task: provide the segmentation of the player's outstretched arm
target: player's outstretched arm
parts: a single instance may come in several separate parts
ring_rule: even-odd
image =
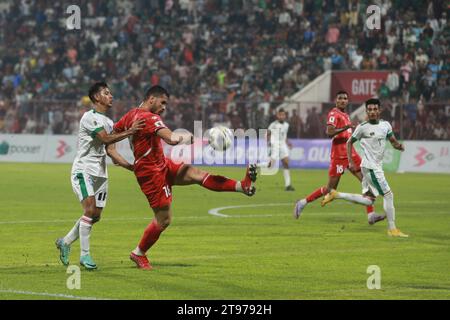
[[[157,135],[163,139],[167,144],[172,145],[176,145],[184,143],[185,144],[192,144],[193,142],[193,138],[192,134],[188,133],[175,133],[170,130],[171,129],[165,128],[163,128],[157,131]]]
[[[112,160],[112,162],[116,165],[120,166],[131,171],[135,170],[134,169],[134,165],[129,163],[129,162],[122,157],[117,151],[115,147],[115,144],[110,144],[106,146],[106,151],[108,155]]]
[[[393,147],[394,148],[398,150],[403,151],[405,150],[404,145],[399,142],[395,137],[393,134],[389,137],[389,140],[391,144]]]
[[[331,138],[340,133],[347,130],[348,129],[353,127],[350,125],[345,126],[341,128],[337,128],[331,125],[327,125],[326,131],[326,135],[330,138]]]
[[[127,130],[117,133],[114,132],[110,134],[107,134],[105,130],[102,130],[97,133],[96,138],[97,138],[103,143],[109,145],[107,144],[112,144],[122,140],[132,135],[138,131],[143,129],[145,125],[145,120],[141,119],[142,120],[136,120],[132,125],[132,127]]]

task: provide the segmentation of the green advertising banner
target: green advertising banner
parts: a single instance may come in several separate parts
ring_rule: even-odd
[[[394,149],[389,141],[386,142],[386,147],[383,162],[383,170],[387,172],[395,172],[398,170],[400,162],[401,155],[400,151]],[[357,152],[362,156],[363,153],[361,148],[360,145],[359,141],[354,144],[354,145]]]

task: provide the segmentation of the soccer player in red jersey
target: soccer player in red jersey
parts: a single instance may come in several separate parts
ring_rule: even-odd
[[[362,179],[362,175],[360,167],[361,162],[361,158],[353,147],[352,152],[352,159],[356,166],[354,170],[349,169],[349,161],[347,155],[346,146],[347,140],[352,136],[353,127],[349,116],[345,111],[348,104],[348,93],[344,91],[339,91],[336,96],[335,107],[329,111],[327,118],[327,124],[326,133],[332,140],[331,158],[328,175],[329,177],[327,186],[320,187],[305,198],[297,201],[294,210],[294,218],[298,219],[306,205],[315,200],[328,193],[333,189],[337,189],[341,177],[346,169],[348,169],[361,183]],[[384,215],[379,215],[374,212],[374,209],[371,205],[366,207],[368,217],[368,221],[371,225],[386,218]]]
[[[160,116],[166,110],[169,94],[162,86],[153,86],[146,93],[144,100],[138,108],[134,108],[124,115],[114,126],[114,132],[121,132],[128,129],[137,119],[145,119],[145,128],[130,138],[135,159],[134,166],[134,172],[141,189],[147,198],[155,217],[145,230],[140,242],[130,255],[130,259],[135,262],[138,268],[145,269],[153,269],[145,253],[155,244],[163,231],[170,225],[172,216],[171,204],[172,200],[172,185],[188,185],[197,184],[214,191],[240,192],[250,196],[255,194],[253,183],[256,179],[256,165],[250,165],[247,169],[244,179],[240,181],[229,179],[225,177],[210,174],[189,164],[175,163],[164,155],[161,140],[171,145],[175,145],[186,142],[190,144],[194,141],[192,134],[177,135],[167,128]]]

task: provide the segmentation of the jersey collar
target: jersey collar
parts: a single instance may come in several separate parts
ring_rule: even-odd
[[[94,109],[92,109],[92,110],[94,114],[97,113],[103,115],[105,115],[105,113],[99,112]]]
[[[346,110],[342,110],[340,109],[336,106],[334,107],[339,113],[346,114],[348,114],[344,111]]]

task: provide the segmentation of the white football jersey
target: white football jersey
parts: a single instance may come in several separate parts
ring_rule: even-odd
[[[377,124],[372,124],[369,122],[364,122],[357,126],[352,136],[352,141],[360,140],[360,144],[362,148],[363,152],[361,167],[372,169],[382,169],[383,160],[386,144],[386,140],[393,135],[392,128],[389,122],[380,119]]]
[[[85,173],[94,176],[107,178],[106,153],[105,145],[100,140],[95,138],[96,134],[103,129],[109,134],[113,131],[113,121],[105,115],[94,110],[89,111],[84,113],[81,119],[79,128],[77,156],[74,160],[72,168],[72,174],[81,173]]]
[[[282,123],[277,120],[276,120],[269,125],[268,130],[270,130],[271,134],[271,142],[270,140],[271,145],[280,145],[286,143],[286,141],[288,133],[289,125],[286,121]]]

